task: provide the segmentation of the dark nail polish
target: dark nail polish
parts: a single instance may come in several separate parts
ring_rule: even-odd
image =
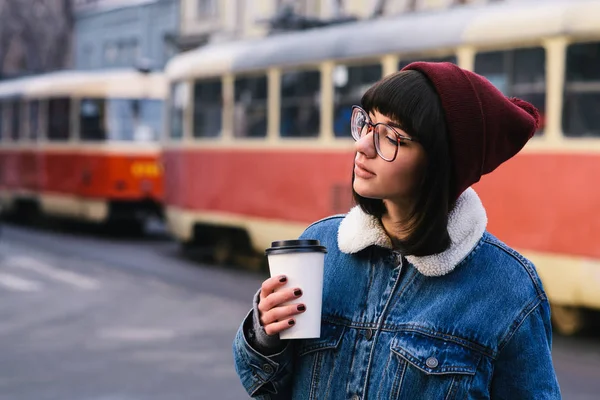
[[[296,289],[294,292],[294,294],[297,298],[298,297],[302,295],[302,291],[300,289]]]
[[[282,283],[287,281],[287,277],[283,276],[281,278],[280,276],[279,282],[280,282]]]
[[[306,309],[304,305],[298,305],[297,308],[298,311],[305,311]]]
[[[290,325],[294,325],[295,323],[295,321],[293,320],[289,320],[288,323]]]

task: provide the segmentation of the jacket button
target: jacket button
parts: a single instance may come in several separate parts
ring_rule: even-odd
[[[273,367],[269,364],[264,364],[262,368],[265,373],[270,374],[274,372]]]
[[[371,329],[366,329],[364,333],[364,335],[367,340],[371,340],[373,336],[373,330]]]
[[[426,365],[430,368],[432,368],[432,369],[437,367],[439,363],[438,362],[437,358],[433,357],[429,357],[426,361]]]
[[[352,400],[360,400],[360,396],[359,396],[356,394],[352,396],[351,399]]]

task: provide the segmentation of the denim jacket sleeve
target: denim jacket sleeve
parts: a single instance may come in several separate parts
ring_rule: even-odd
[[[268,355],[264,354],[252,345],[253,341],[248,337],[248,333],[253,329],[253,310],[251,310],[242,323],[238,330],[233,343],[233,354],[236,371],[247,393],[253,398],[264,400],[289,399],[291,395],[291,377],[293,362],[293,351],[292,346],[289,342],[282,350],[274,354]]]
[[[515,332],[501,350],[495,364],[494,373],[492,378],[491,399],[517,399],[521,400],[532,399],[540,400],[561,399],[559,387],[552,361],[551,348],[552,333],[550,319],[550,307],[547,299],[543,299],[522,321],[521,325],[517,327]]]

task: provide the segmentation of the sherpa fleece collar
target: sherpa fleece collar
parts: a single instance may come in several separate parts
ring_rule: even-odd
[[[407,256],[406,259],[422,274],[426,276],[442,276],[451,272],[474,248],[484,234],[487,224],[487,218],[485,210],[477,194],[473,189],[469,188],[459,197],[454,208],[449,216],[448,225],[448,231],[451,241],[450,247],[442,253],[423,257]],[[357,205],[347,214],[340,224],[338,232],[338,246],[341,251],[348,254],[354,254],[372,245],[392,249],[391,241],[378,219],[363,212]]]

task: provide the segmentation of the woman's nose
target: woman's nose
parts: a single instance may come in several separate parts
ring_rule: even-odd
[[[360,138],[359,140],[355,142],[355,150],[360,153],[364,154],[367,158],[371,158],[376,157],[377,153],[374,147],[373,134],[374,134],[372,129],[369,129],[368,133]]]

